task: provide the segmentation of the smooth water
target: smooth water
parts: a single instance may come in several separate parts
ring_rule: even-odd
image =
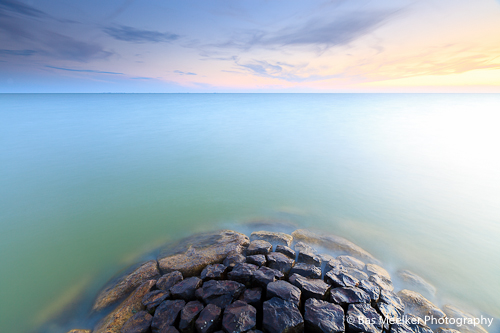
[[[26,332],[42,322],[101,274],[110,275],[135,256],[163,242],[195,231],[285,212],[301,217],[307,226],[326,230],[348,238],[374,254],[392,267],[412,269],[437,286],[441,297],[460,300],[471,307],[500,317],[500,149],[500,95],[382,94],[27,94],[12,95],[2,94],[0,98],[0,332]]]

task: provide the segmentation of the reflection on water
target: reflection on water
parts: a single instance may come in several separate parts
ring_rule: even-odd
[[[436,286],[443,297],[461,300],[467,305],[500,317],[499,295],[500,175],[500,156],[497,152],[500,95],[258,94],[83,95],[0,95],[0,253],[2,265],[0,279],[3,286],[0,297],[1,331],[26,331],[33,324],[25,320],[26,313],[39,314],[52,302],[90,275],[111,276],[123,261],[164,241],[194,232],[258,217],[296,218],[301,225],[322,229],[347,237],[382,259],[392,268],[407,268],[419,273]]]

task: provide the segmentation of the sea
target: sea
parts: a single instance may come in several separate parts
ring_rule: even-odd
[[[95,289],[116,273],[159,245],[199,231],[236,227],[251,220],[287,221],[301,227],[327,232],[347,238],[379,258],[389,270],[410,269],[437,288],[437,305],[456,304],[475,313],[500,318],[500,94],[0,94],[0,332],[33,332],[73,304],[83,294]]]

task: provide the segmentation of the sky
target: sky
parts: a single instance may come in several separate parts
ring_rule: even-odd
[[[0,93],[17,92],[89,92],[160,93],[289,92],[293,93],[370,92],[500,92],[500,0],[335,0],[329,1],[193,0],[110,0],[106,1],[44,0],[0,0]]]

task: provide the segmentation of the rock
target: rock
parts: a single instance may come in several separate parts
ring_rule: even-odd
[[[253,306],[246,303],[242,301],[236,301],[224,309],[222,325],[225,331],[231,333],[235,333],[246,332],[250,330],[255,328],[257,321],[256,317],[257,315],[257,310]]]
[[[266,241],[262,240],[253,240],[248,247],[246,252],[247,256],[250,255],[255,255],[260,254],[265,255],[269,254],[272,250],[272,244]]]
[[[267,261],[265,256],[260,254],[258,255],[247,256],[246,261],[248,263],[256,265],[260,267],[265,265]]]
[[[331,290],[331,302],[342,305],[348,304],[359,303],[370,303],[370,297],[367,293],[360,289],[355,287],[341,287],[339,288],[335,288]]]
[[[380,288],[384,290],[393,291],[394,289],[394,287],[391,280],[376,274],[375,275],[371,275],[369,278],[369,281],[376,283]]]
[[[297,229],[292,234],[293,238],[297,241],[301,241],[309,244],[323,247],[333,251],[352,256],[356,257],[371,263],[378,263],[378,260],[374,258],[371,254],[366,251],[353,243],[341,237],[334,235],[330,235],[323,232],[321,234],[317,234],[308,230],[302,229]]]
[[[302,262],[307,264],[311,264],[320,267],[321,265],[321,258],[317,255],[315,253],[314,249],[302,242],[300,242],[295,245],[295,251],[299,253],[297,258],[298,262]]]
[[[142,302],[143,306],[145,307],[147,311],[153,313],[157,306],[158,306],[165,300],[170,297],[170,293],[162,290],[155,290],[148,293],[143,297]]]
[[[351,268],[356,269],[362,271],[365,267],[365,263],[360,260],[355,258],[351,256],[343,255],[336,257],[344,268]]]
[[[290,271],[290,275],[297,274],[307,278],[312,278],[317,279],[321,278],[321,273],[322,275],[321,269],[315,266],[316,265],[301,263],[297,263]]]
[[[458,308],[450,305],[446,305],[442,308],[448,319],[454,318],[455,320],[462,319],[462,325],[458,327],[458,323],[451,325],[449,325],[458,330],[462,333],[488,333],[482,326],[478,324],[474,325],[475,316],[471,314],[461,310]],[[467,322],[471,319],[472,323]]]
[[[222,264],[215,264],[211,265],[207,265],[203,270],[201,274],[201,278],[203,281],[212,280],[212,279],[217,280],[221,280],[225,279],[228,268],[228,267]]]
[[[410,327],[403,323],[395,323],[390,326],[390,333],[414,333]]]
[[[308,332],[321,332],[328,333],[343,332],[345,331],[344,318],[344,310],[338,305],[315,299],[308,299],[305,303],[305,312],[304,316],[305,324],[305,330]]]
[[[393,306],[389,304],[382,302],[378,302],[374,304],[376,307],[386,320],[393,322],[397,321],[401,316],[401,313]]]
[[[173,326],[167,326],[169,327],[165,327],[160,331],[157,333],[179,333],[179,331]]]
[[[246,263],[240,263],[235,265],[232,271],[227,274],[228,278],[231,280],[246,284],[248,284],[252,281],[254,273],[258,268],[258,266],[252,264]]]
[[[441,327],[437,329],[436,333],[462,333],[454,329],[448,328],[443,328]]]
[[[144,310],[144,307],[141,302],[143,297],[154,287],[156,280],[148,280],[142,284],[115,309],[97,324],[93,332],[96,333],[118,333],[126,322],[137,312]]]
[[[149,331],[153,317],[148,312],[144,311],[140,311],[134,315],[125,323],[120,332],[123,333],[145,333],[149,332]]]
[[[262,288],[254,288],[250,289],[246,289],[243,294],[241,300],[255,307],[259,307],[262,301]]]
[[[380,316],[372,307],[367,304],[359,303],[361,304],[349,304],[346,317],[347,326],[348,330],[353,332],[382,333],[383,322]]]
[[[292,236],[285,233],[280,232],[260,231],[256,231],[251,234],[250,238],[252,241],[255,240],[263,240],[268,242],[274,245],[290,246],[293,240]]]
[[[195,300],[195,291],[202,286],[202,280],[197,277],[190,277],[178,283],[171,288],[170,291],[172,298],[177,299],[183,299],[187,301]]]
[[[333,273],[335,274],[339,274],[337,273],[342,272],[347,273],[347,269],[345,269],[339,260],[335,258],[327,260],[326,259],[326,264],[324,270],[325,270],[325,274],[331,271],[335,272]]]
[[[334,287],[355,287],[359,284],[359,280],[358,280],[344,272],[340,272],[337,274],[335,274],[335,270],[332,270],[325,274],[324,280],[326,281],[326,282]]]
[[[405,313],[414,315],[419,317],[425,320],[425,316],[430,316],[437,319],[445,317],[445,313],[435,305],[420,294],[416,292],[404,289],[397,294],[401,300],[404,305]]]
[[[376,301],[379,299],[380,293],[380,287],[374,283],[368,280],[361,280],[357,285],[357,287],[365,291],[370,297],[372,301]]]
[[[256,284],[262,287],[266,287],[268,283],[270,283],[280,279],[284,278],[284,274],[277,270],[267,267],[263,266],[258,269],[258,270],[254,272],[253,279]]]
[[[433,333],[433,331],[426,325],[425,321],[418,317],[411,315],[406,315],[406,316],[405,324],[415,333]],[[450,332],[448,333],[452,333],[454,332]],[[436,333],[439,333],[439,329],[438,332]]]
[[[232,253],[226,257],[223,262],[223,264],[229,268],[232,268],[237,264],[246,262],[246,257],[239,253]]]
[[[153,320],[151,325],[153,333],[161,332],[161,330],[169,326],[173,326],[177,323],[180,313],[186,304],[185,300],[167,300],[160,304],[157,308],[154,315]]]
[[[275,252],[281,253],[292,259],[295,259],[296,255],[295,251],[288,246],[281,245],[277,245],[276,248]]]
[[[199,333],[213,333],[219,328],[220,324],[221,308],[213,304],[208,304],[201,312],[198,318],[195,323],[196,331]]]
[[[398,270],[397,273],[398,276],[406,287],[415,290],[428,297],[434,297],[436,294],[436,288],[428,282],[421,277],[414,273],[408,270]]]
[[[290,283],[297,287],[301,290],[302,297],[305,301],[305,299],[313,298],[321,300],[325,299],[330,286],[326,283],[319,279],[309,279],[304,277],[297,274],[293,274],[289,279]]]
[[[304,321],[300,312],[295,303],[284,300],[278,297],[275,297],[263,303],[263,327],[266,332],[271,333],[300,333],[304,331]]]
[[[366,264],[366,269],[370,276],[373,275],[377,275],[386,279],[391,280],[391,277],[389,273],[383,268],[378,265],[374,264]]]
[[[179,325],[179,331],[183,333],[195,333],[195,321],[200,313],[204,308],[203,304],[198,301],[189,301],[184,307],[181,312],[180,320]]]
[[[386,290],[381,290],[380,292],[379,301],[388,304],[392,306],[397,310],[401,317],[404,313],[405,307],[401,299],[393,292]]]
[[[269,299],[276,297],[289,301],[299,306],[301,297],[301,292],[299,288],[286,281],[281,280],[279,281],[272,282],[267,285],[267,289],[266,298]]]
[[[286,275],[289,273],[295,262],[293,259],[289,258],[283,254],[281,253],[273,252],[267,255],[268,267],[275,269],[281,272]]]
[[[232,301],[236,299],[241,295],[245,288],[243,284],[233,281],[225,280],[211,280],[204,283],[202,287],[196,291],[196,296],[200,299],[206,304],[212,304],[216,305],[220,308],[224,308],[229,305]]]
[[[116,282],[109,285],[103,290],[99,294],[96,299],[93,306],[93,311],[99,311],[121,299],[130,293],[147,280],[156,280],[160,277],[160,273],[158,269],[158,265],[155,260],[151,260],[142,264],[130,273],[121,278]]]
[[[158,260],[160,270],[164,273],[175,271],[179,271],[186,277],[199,275],[203,269],[210,264],[222,263],[229,253],[233,251],[240,254],[249,244],[249,238],[243,234],[234,231],[226,230],[213,232],[195,235],[180,241],[175,244],[165,247],[160,253]]]
[[[67,332],[68,333],[91,333],[91,330],[81,329],[73,329]]]
[[[348,274],[352,277],[356,278],[358,280],[368,280],[369,278],[369,277],[366,273],[361,271],[357,269],[349,268],[347,268],[347,274]]]
[[[166,274],[159,278],[157,282],[156,287],[161,290],[169,291],[171,287],[172,287],[183,280],[183,277],[181,272],[177,271],[175,271]]]

